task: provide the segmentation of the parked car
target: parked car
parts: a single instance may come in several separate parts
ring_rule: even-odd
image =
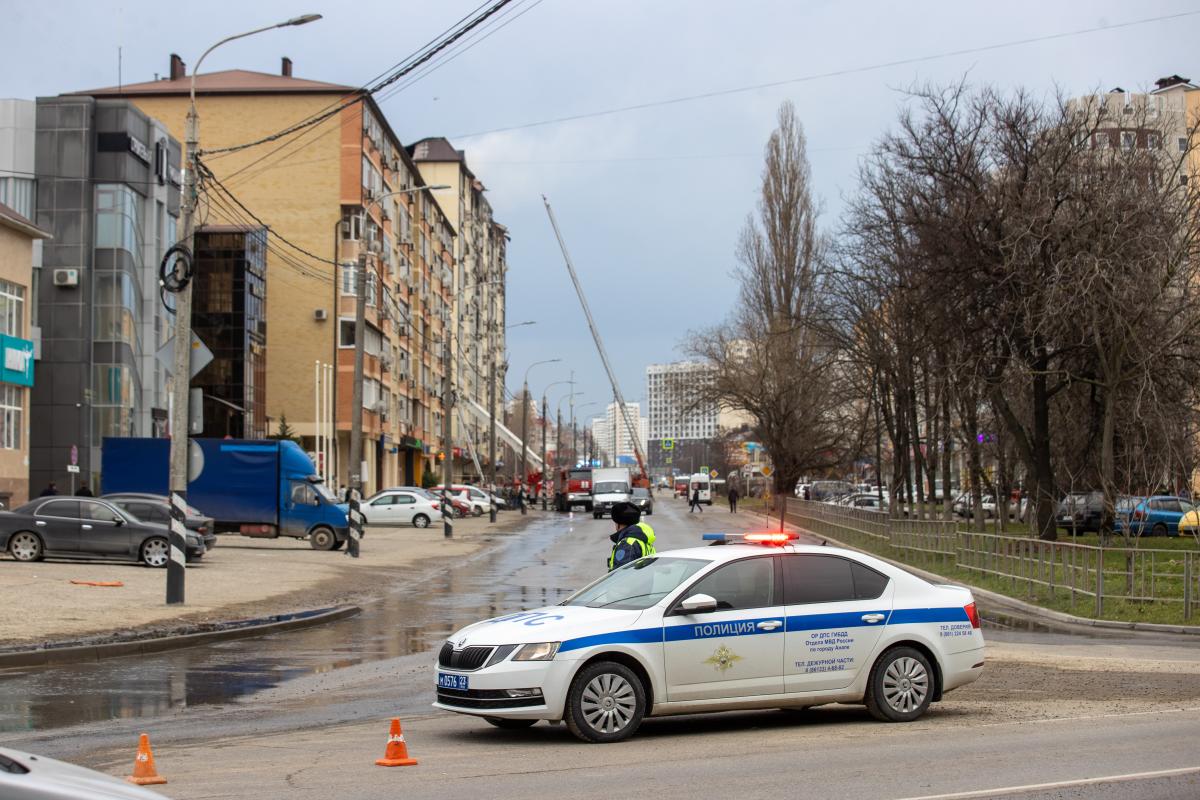
[[[848,496],[840,501],[841,504],[849,507],[880,511],[888,511],[888,503],[886,497],[881,501],[878,495],[874,493],[858,493]]]
[[[1198,507],[1189,500],[1175,496],[1160,495],[1147,498],[1128,498],[1126,503],[1118,503],[1114,530],[1123,533],[1125,525],[1129,525],[1132,532],[1138,536],[1178,536],[1180,519],[1187,513]]]
[[[846,481],[815,481],[809,487],[810,500],[824,502],[830,502],[853,493],[853,487]]]
[[[489,511],[490,505],[488,494],[481,489],[470,485],[454,484],[450,486],[450,495],[466,504],[469,515],[479,516]],[[433,488],[431,492],[436,495],[440,495],[442,491],[442,485]]]
[[[0,512],[0,551],[7,551],[16,561],[33,562],[48,558],[139,561],[150,567],[165,567],[171,558],[167,526],[143,521],[103,499],[51,496],[36,499],[13,510]],[[190,530],[186,534],[186,558],[195,561],[205,554],[205,546],[201,536]]]
[[[653,496],[648,489],[640,487],[634,487],[632,490],[631,502],[638,507],[643,515],[653,515],[654,501]]]
[[[972,495],[968,492],[958,495],[952,506],[953,513],[957,516],[969,519],[973,514]],[[991,519],[997,516],[997,502],[994,494],[986,493],[980,497],[984,519]],[[1010,508],[1010,517],[1013,512]]]
[[[1075,492],[1067,495],[1060,501],[1056,513],[1057,526],[1066,530],[1073,535],[1089,532],[1096,532],[1100,531],[1104,510],[1104,502],[1103,493],[1099,491]]]
[[[412,525],[418,528],[427,528],[432,522],[442,520],[438,502],[422,490],[416,489],[401,490],[389,489],[381,491],[363,502],[361,510],[368,524],[383,526]]]
[[[50,758],[8,748],[0,748],[0,796],[7,800],[166,800],[165,796],[114,777],[79,766]]]
[[[101,497],[143,521],[160,524],[169,527],[171,521],[170,500],[168,496],[146,493],[121,493],[105,495]],[[214,526],[214,520],[188,504],[184,523],[186,528],[198,534],[204,541],[206,550],[211,550],[218,544]]]

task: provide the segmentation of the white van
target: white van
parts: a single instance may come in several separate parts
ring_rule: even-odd
[[[593,470],[591,479],[592,507],[593,517],[598,519],[611,512],[612,505],[621,502],[629,502],[631,498],[631,476],[628,468],[601,468]]]
[[[688,487],[688,498],[689,504],[697,489],[699,490],[699,498],[700,502],[710,506],[712,505],[711,479],[707,473],[696,473],[689,476]]]

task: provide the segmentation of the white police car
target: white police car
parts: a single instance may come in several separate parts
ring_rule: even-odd
[[[541,720],[564,720],[575,735],[589,742],[618,742],[634,734],[644,717],[735,709],[805,707],[834,702],[864,703],[876,718],[887,721],[913,721],[946,692],[978,679],[984,664],[984,644],[973,596],[964,588],[930,583],[868,555],[837,548],[792,544],[793,533],[705,535],[731,544],[670,551],[633,562],[602,577],[556,606],[503,616],[470,625],[454,634],[440,649],[437,670],[437,708],[479,716],[500,728],[522,728]]]

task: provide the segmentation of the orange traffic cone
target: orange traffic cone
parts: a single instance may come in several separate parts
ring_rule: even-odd
[[[139,785],[149,785],[166,784],[167,780],[157,774],[147,733],[141,733],[132,776],[125,777],[127,781]]]
[[[409,766],[418,764],[416,759],[409,758],[408,753],[399,718],[392,718],[390,730],[384,758],[376,760],[376,765],[390,767]]]

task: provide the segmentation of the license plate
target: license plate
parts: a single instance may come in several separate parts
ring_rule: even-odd
[[[437,676],[437,684],[439,688],[465,691],[469,690],[469,680],[468,676],[448,674],[439,672]]]
[[[585,509],[585,506],[581,504],[576,504],[571,506],[571,511],[581,511]]]

